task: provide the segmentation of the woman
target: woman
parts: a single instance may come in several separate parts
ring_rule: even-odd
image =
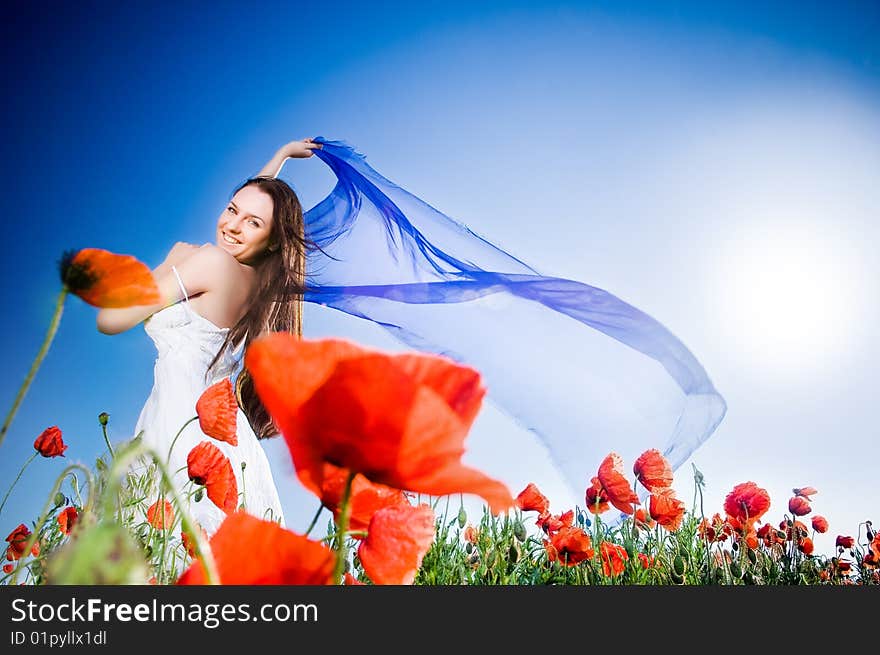
[[[288,331],[301,334],[301,307],[305,270],[305,244],[302,207],[293,189],[275,177],[287,158],[309,158],[320,145],[307,138],[284,145],[257,175],[238,187],[217,221],[215,245],[176,244],[153,273],[164,301],[159,305],[100,310],[97,319],[98,330],[106,334],[117,334],[145,321],[145,329],[159,350],[154,369],[154,386],[142,410],[135,431],[145,443],[166,458],[179,490],[188,484],[187,456],[202,440],[214,444],[229,458],[237,483],[238,499],[236,503],[255,515],[283,522],[282,508],[265,453],[257,440],[277,433],[245,371],[235,379],[239,403],[236,446],[206,437],[196,422],[186,422],[195,416],[196,401],[210,385],[236,374],[244,350],[253,339],[268,331]],[[206,497],[190,504],[191,515],[211,535],[227,514]]]

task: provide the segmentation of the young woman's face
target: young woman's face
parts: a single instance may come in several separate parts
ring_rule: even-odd
[[[248,185],[237,192],[220,216],[217,225],[217,245],[231,254],[240,262],[247,264],[257,261],[268,247],[272,224],[273,202],[270,196],[254,185]]]

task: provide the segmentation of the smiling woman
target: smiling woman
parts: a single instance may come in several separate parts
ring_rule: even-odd
[[[303,235],[303,212],[298,198],[288,184],[270,175],[279,158],[309,157],[317,145],[306,139],[285,145],[261,173],[239,185],[216,221],[216,245],[176,244],[153,273],[163,300],[158,304],[100,311],[97,328],[107,334],[118,334],[142,322],[157,349],[153,387],[136,423],[135,433],[166,462],[178,491],[195,491],[191,484],[207,486],[207,499],[197,494],[189,507],[190,514],[210,536],[229,513],[240,507],[259,517],[284,523],[282,508],[265,452],[257,439],[276,433],[275,427],[255,393],[247,372],[240,373],[241,354],[250,342],[266,331],[300,332],[300,309],[304,277],[304,259],[308,244]],[[225,389],[232,427],[229,440],[219,439],[209,431],[199,406],[208,390]],[[197,455],[209,451],[219,470],[227,472],[222,478],[193,470],[199,463]],[[148,486],[144,506],[159,500],[163,491]]]

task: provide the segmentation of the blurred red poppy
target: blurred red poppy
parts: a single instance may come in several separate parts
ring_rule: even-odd
[[[796,516],[805,516],[811,512],[810,502],[802,496],[794,495],[789,501],[788,508],[789,506],[789,512]]]
[[[829,525],[827,520],[823,516],[819,515],[814,515],[812,518],[812,526],[815,531],[819,533],[825,533],[828,529]]]
[[[6,559],[10,561],[20,559],[25,553],[25,549],[27,542],[32,534],[29,528],[24,524],[20,524],[5,539],[9,544],[6,551]],[[40,552],[39,540],[34,542],[30,552],[34,556],[38,556]]]
[[[464,531],[463,536],[464,540],[472,544],[476,544],[478,540],[479,533],[475,527],[471,525],[467,525]]]
[[[343,578],[343,584],[346,586],[364,586],[364,583],[355,578],[350,572],[345,572]]]
[[[182,530],[181,535],[181,540],[189,558],[196,558],[196,544],[194,539],[190,538],[189,534]],[[203,527],[197,524],[197,528],[205,541],[210,541],[207,533]]]
[[[667,459],[661,454],[659,450],[651,449],[643,453],[636,461],[633,467],[633,471],[640,483],[649,491],[653,492],[660,489],[671,487],[673,480],[673,471]]]
[[[626,551],[624,547],[607,541],[603,541],[600,546],[600,551],[604,576],[620,575],[625,570],[625,562],[629,559]]]
[[[230,379],[227,377],[210,386],[202,393],[197,402],[196,409],[201,430],[206,435],[218,440],[227,442],[234,446],[238,446],[237,431],[237,415],[238,405]]]
[[[639,500],[623,473],[624,469],[622,458],[615,453],[610,453],[600,465],[597,476],[611,504],[623,513],[633,514],[634,510],[633,504],[639,504]]]
[[[63,534],[68,535],[78,520],[78,512],[75,506],[69,506],[64,509],[57,515],[56,519],[60,530]]]
[[[529,483],[519,494],[515,500],[517,506],[523,511],[536,511],[541,515],[549,510],[549,500],[542,494],[534,483]]]
[[[586,489],[585,498],[586,508],[592,513],[597,515],[603,513],[608,510],[609,506],[608,497],[597,476],[591,479],[591,486]]]
[[[154,278],[149,268],[133,256],[116,254],[102,249],[88,248],[75,252],[65,253],[60,266],[61,280],[68,290],[93,306],[105,308],[120,308],[138,305],[151,305],[160,303],[162,299]]]
[[[417,506],[407,504],[383,508],[374,514],[370,523],[367,537],[358,548],[358,556],[365,571],[374,584],[387,585],[411,585],[425,555],[433,542],[435,533],[434,514],[430,506],[424,504]]]
[[[169,529],[173,526],[174,520],[174,513],[172,505],[169,501],[156,500],[148,509],[146,515],[148,523],[154,528],[158,530],[164,530]]]
[[[770,497],[766,490],[757,486],[753,481],[737,484],[732,491],[725,498],[724,508],[728,515],[743,523],[759,519],[770,508]]]
[[[217,506],[228,514],[236,510],[238,499],[237,483],[233,469],[228,459],[217,446],[207,441],[202,441],[190,451],[187,458],[188,474],[189,478],[197,484],[205,486],[208,498]]]
[[[384,485],[374,484],[361,474],[357,474],[353,479],[350,494],[350,502],[349,531],[366,531],[375,512],[385,507],[409,503],[404,492]],[[325,464],[321,495],[322,504],[333,512],[336,522],[340,517],[340,507],[349,470]],[[358,539],[364,538],[360,535],[354,536]]]
[[[669,531],[676,531],[681,525],[685,511],[685,506],[683,502],[677,498],[673,489],[669,488],[659,489],[651,494],[649,503],[649,511],[652,518],[656,519],[657,523]]]
[[[68,447],[63,441],[61,430],[56,426],[51,426],[43,431],[36,439],[34,443],[34,447],[43,457],[52,458],[59,456],[64,456],[64,452]]]
[[[419,353],[390,354],[364,349],[350,342],[334,339],[304,340],[287,333],[274,333],[253,342],[244,358],[261,400],[282,431],[291,453],[301,483],[320,496],[326,462],[362,474],[373,482],[403,490],[441,496],[457,493],[475,494],[485,499],[495,515],[511,507],[515,502],[506,485],[462,464],[464,441],[481,405],[485,391],[478,372],[440,356]]]
[[[852,536],[848,536],[838,535],[836,538],[836,547],[844,549],[850,549],[854,547],[855,540]]]
[[[227,517],[210,540],[210,547],[215,561],[221,584],[230,585],[317,585],[332,584],[336,555],[326,546],[283,528],[274,522],[261,520],[243,511],[237,511]],[[208,584],[202,560],[197,560],[178,578],[177,585],[199,585]]]
[[[550,537],[556,559],[566,566],[574,566],[594,556],[595,552],[592,547],[591,538],[583,529],[572,526],[564,526]]]
[[[806,555],[811,555],[814,550],[814,545],[812,540],[808,537],[803,537],[798,543],[798,550]]]
[[[15,568],[15,565],[11,564],[4,564],[3,567],[3,572],[6,574],[12,573]]]

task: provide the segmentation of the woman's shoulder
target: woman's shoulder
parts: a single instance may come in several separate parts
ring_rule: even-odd
[[[187,260],[186,265],[190,272],[200,277],[205,276],[215,283],[223,280],[238,282],[244,275],[242,267],[232,254],[213,244],[204,244]]]

